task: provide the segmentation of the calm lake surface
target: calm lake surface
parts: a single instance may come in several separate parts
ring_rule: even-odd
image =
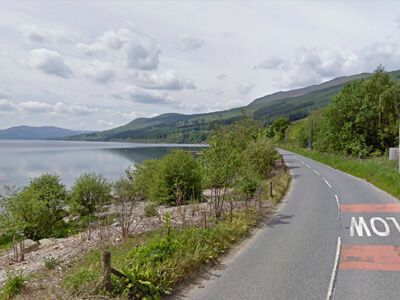
[[[159,158],[178,148],[183,148],[189,150],[200,150],[201,145],[159,144],[122,143],[106,142],[86,142],[64,141],[22,141],[0,140],[0,192],[7,185],[22,186],[28,183],[30,178],[37,177],[44,173],[56,173],[60,175],[64,184],[71,186],[76,178],[84,172],[94,172],[99,173],[110,179],[115,179],[122,175],[125,169],[129,166],[135,164],[139,164],[145,160]]]

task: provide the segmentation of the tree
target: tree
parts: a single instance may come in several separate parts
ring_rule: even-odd
[[[199,164],[192,154],[182,150],[175,150],[160,160],[156,170],[150,193],[152,199],[160,203],[172,204],[179,205],[185,203],[190,200],[197,200],[201,199],[202,193],[202,182],[200,166]]]
[[[326,120],[323,132],[323,143],[326,144],[329,150],[357,156],[365,156],[374,151],[383,152],[389,147],[397,144],[398,140],[398,134],[397,136],[399,110],[398,105],[400,97],[400,89],[399,84],[386,73],[381,66],[368,78],[352,82],[344,87],[329,106],[326,113]]]
[[[135,169],[129,168],[125,172],[125,174],[114,183],[113,187],[115,198],[114,196],[114,201],[118,215],[117,217],[118,219],[121,231],[121,237],[124,239],[129,236],[132,226],[134,222],[134,210],[136,206],[140,199],[139,195],[139,191],[135,183]]]
[[[98,175],[94,173],[86,173],[77,178],[72,188],[70,198],[73,211],[78,214],[82,216],[92,215],[99,207],[109,203],[111,196],[111,186],[107,180],[102,175]]]
[[[233,185],[235,175],[240,165],[240,149],[236,141],[237,137],[234,130],[230,128],[222,128],[214,132],[208,140],[209,147],[204,152],[202,161],[203,165],[203,170],[205,185],[211,189],[211,195],[214,206],[214,212],[217,219],[221,217],[223,206],[225,199],[227,188]]]
[[[244,151],[241,156],[241,163],[247,165],[250,170],[258,176],[265,179],[269,177],[274,161],[277,155],[275,148],[275,144],[271,140],[261,137],[258,138],[258,139],[249,143]]]
[[[284,140],[286,130],[290,125],[291,123],[287,117],[280,117],[278,118],[272,122],[272,124],[267,127],[266,132],[267,137],[268,137],[275,140],[276,142],[280,142]]]
[[[50,236],[55,233],[56,229],[63,226],[63,213],[62,206],[66,198],[66,190],[58,175],[46,174],[31,180],[29,185],[19,190],[12,192],[9,196],[2,199],[1,208],[2,211],[0,221],[0,226],[5,228],[14,235],[24,236],[36,240]]]

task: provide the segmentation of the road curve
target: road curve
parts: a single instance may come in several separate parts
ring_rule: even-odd
[[[297,154],[281,150],[284,158],[292,173],[293,178],[291,190],[281,208],[268,227],[259,231],[256,235],[223,270],[214,270],[211,279],[205,280],[177,297],[189,299],[398,299],[400,294],[400,246],[400,205],[398,200],[364,181]]]

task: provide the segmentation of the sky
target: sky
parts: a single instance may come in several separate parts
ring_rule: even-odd
[[[271,93],[320,83],[339,76],[372,71],[381,63],[387,71],[400,69],[400,3],[395,1],[156,1],[6,1],[0,0],[0,128],[22,125],[39,126],[49,125],[82,130],[104,130],[125,124],[139,117],[152,117],[163,113],[174,112],[189,114],[216,111],[245,105],[257,98]]]

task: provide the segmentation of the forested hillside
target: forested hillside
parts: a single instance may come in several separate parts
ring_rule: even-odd
[[[340,77],[321,84],[299,89],[276,93],[259,98],[250,103],[249,105],[228,110],[209,113],[188,115],[173,113],[165,114],[152,118],[139,118],[123,126],[102,132],[79,135],[72,138],[76,140],[130,141],[159,142],[194,143],[199,143],[205,141],[210,130],[221,125],[228,125],[242,118],[244,114],[251,116],[264,124],[269,124],[275,119],[281,116],[287,116],[291,122],[302,119],[308,116],[311,112],[327,105],[331,100],[343,87],[347,83],[357,79],[364,78],[370,74],[363,73],[351,76]],[[389,74],[397,80],[400,76],[400,71],[395,71]]]

